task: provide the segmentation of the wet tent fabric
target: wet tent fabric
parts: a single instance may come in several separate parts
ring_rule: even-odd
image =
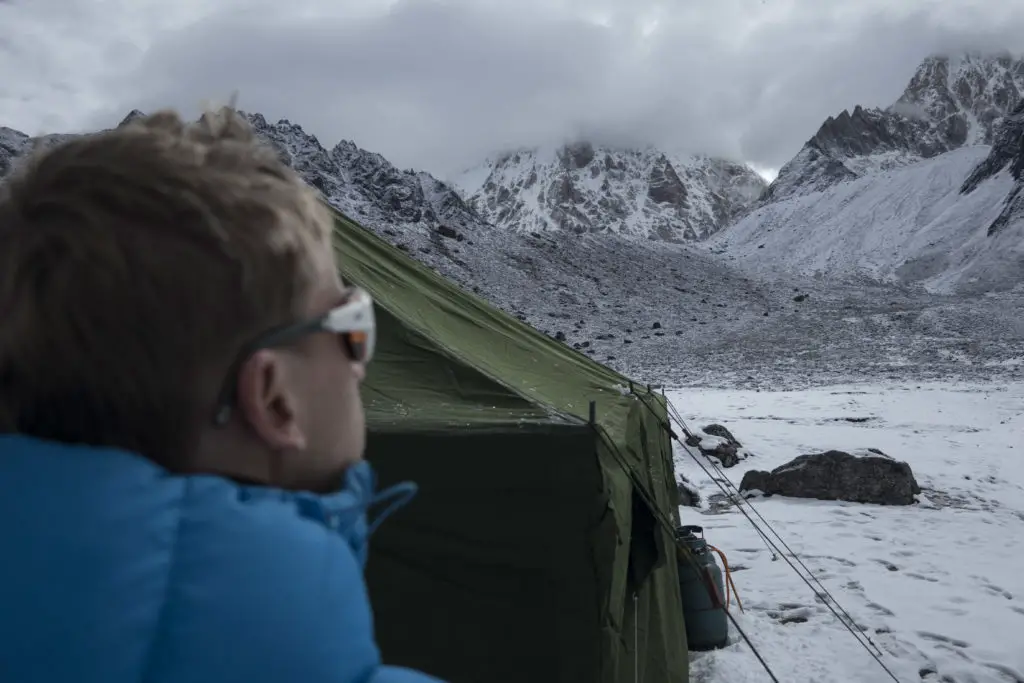
[[[377,303],[378,349],[363,388],[369,431],[367,454],[385,483],[409,477],[420,485],[421,494],[376,534],[367,571],[381,649],[387,662],[415,666],[456,683],[522,681],[542,683],[650,681],[684,683],[689,679],[686,639],[670,533],[657,523],[652,507],[671,519],[677,503],[669,440],[659,422],[667,419],[664,398],[637,386],[634,396],[627,378],[539,332],[447,280],[340,214],[336,214],[334,242],[341,275],[371,292]],[[595,401],[598,432],[588,422],[590,401]]]

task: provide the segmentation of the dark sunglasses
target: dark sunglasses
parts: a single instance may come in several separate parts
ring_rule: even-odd
[[[375,349],[376,331],[373,300],[369,293],[359,287],[349,289],[343,303],[317,318],[276,327],[260,335],[244,347],[230,370],[218,397],[215,424],[222,425],[227,423],[237,397],[238,373],[243,363],[257,350],[287,346],[310,334],[327,333],[336,335],[350,359],[355,362],[366,364],[371,360]]]

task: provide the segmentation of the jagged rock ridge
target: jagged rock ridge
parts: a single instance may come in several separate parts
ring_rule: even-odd
[[[716,158],[671,156],[655,148],[629,149],[606,147],[583,141],[554,148],[523,149],[505,153],[461,175],[454,182],[481,216],[498,227],[526,231],[559,230],[577,234],[610,233],[669,241],[700,240],[724,227],[744,208],[753,203],[766,187],[764,180],[747,166]]]
[[[781,168],[778,176],[761,198],[762,205],[797,194],[819,191],[838,183],[879,171],[892,169],[939,155],[965,145],[992,144],[999,121],[1024,97],[1024,60],[1007,54],[991,55],[969,53],[957,57],[938,55],[929,57],[920,64],[900,98],[886,109],[856,107],[828,119],[794,158]]]
[[[459,261],[453,251],[455,242],[461,241],[485,228],[484,223],[453,188],[425,173],[398,169],[379,154],[364,150],[344,139],[328,151],[314,136],[307,133],[298,125],[286,120],[270,123],[260,114],[244,114],[259,135],[277,149],[281,158],[302,174],[307,181],[321,191],[326,200],[347,214],[387,236],[408,252],[416,250],[433,266],[438,267],[442,262],[459,270]],[[449,273],[465,284],[467,273]],[[437,249],[426,248],[426,244],[435,244]]]

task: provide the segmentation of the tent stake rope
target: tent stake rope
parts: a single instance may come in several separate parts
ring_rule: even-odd
[[[638,592],[633,592],[633,610],[634,632],[634,683],[639,683],[639,658],[638,635]]]
[[[893,681],[900,683],[899,679],[880,657],[884,654],[866,633],[861,632],[850,615],[812,573],[772,526],[754,507],[751,503],[740,495],[738,490],[715,463],[711,463],[721,476],[716,478],[680,438],[668,421],[662,421],[652,407],[637,392],[631,382],[630,391],[654,417],[671,438],[681,445],[683,449],[718,487],[729,500],[735,503],[737,508],[774,551],[781,555],[790,567],[808,586],[819,600],[830,610],[837,619],[880,666]],[[820,587],[821,591],[814,587],[808,579],[759,527],[744,508],[744,504],[750,507],[779,540],[786,549]],[[692,434],[679,414],[666,396],[666,404],[673,417],[680,423],[688,439]],[[724,479],[735,493],[731,492],[719,479]],[[846,618],[840,615],[836,608],[842,611]]]
[[[698,575],[701,573],[701,568],[687,547],[676,538],[674,526],[664,512],[648,494],[645,486],[631,466],[626,460],[617,446],[604,427],[592,420],[589,424],[597,433],[634,484],[634,490],[638,491],[650,509],[654,517],[667,533]],[[724,610],[725,614],[774,683],[781,683],[729,609]],[[709,588],[709,595],[714,605],[720,603],[714,591]],[[639,652],[634,652],[634,659],[638,662]]]

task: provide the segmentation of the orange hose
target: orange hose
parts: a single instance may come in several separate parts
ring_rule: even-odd
[[[743,611],[742,603],[731,574],[726,555],[718,548],[709,544],[707,547],[718,554],[722,561],[725,577],[726,598],[725,603],[725,608],[728,612],[730,604],[730,586],[731,592],[735,593],[737,604],[741,612]]]

